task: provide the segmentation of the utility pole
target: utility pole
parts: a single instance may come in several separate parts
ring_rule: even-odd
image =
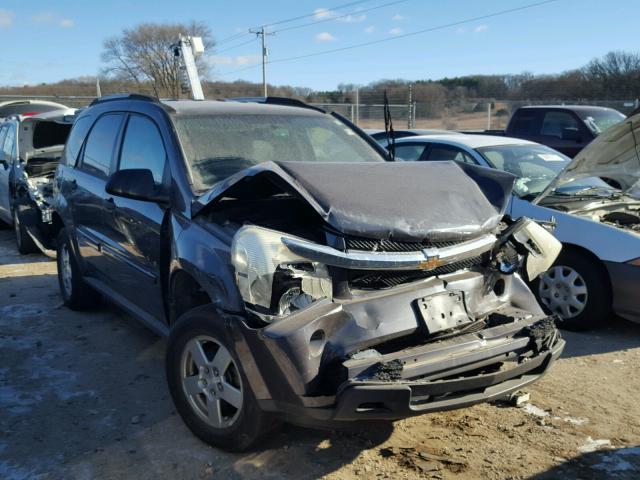
[[[263,93],[264,97],[268,97],[266,74],[266,66],[268,59],[268,50],[266,46],[266,35],[275,35],[275,32],[269,33],[265,31],[265,27],[263,26],[258,29],[250,29],[249,32],[261,37],[262,55],[262,71]]]

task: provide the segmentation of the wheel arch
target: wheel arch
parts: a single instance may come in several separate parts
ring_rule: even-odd
[[[179,268],[170,273],[168,280],[167,294],[168,300],[167,304],[169,325],[173,325],[183,314],[197,307],[213,303],[212,300],[204,287],[198,282],[196,278],[187,271],[181,268]]]

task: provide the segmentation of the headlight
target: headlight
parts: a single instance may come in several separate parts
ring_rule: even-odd
[[[309,305],[314,301],[323,298],[331,297],[332,287],[326,266],[311,261],[290,251],[282,242],[282,237],[297,238],[292,236],[258,226],[247,226],[240,229],[235,235],[232,246],[232,261],[235,271],[236,282],[247,307],[266,321],[272,321]]]

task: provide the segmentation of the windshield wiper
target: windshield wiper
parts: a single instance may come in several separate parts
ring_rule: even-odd
[[[387,149],[389,153],[391,160],[395,162],[395,135],[393,127],[392,118],[391,114],[386,89],[384,92],[384,121],[385,131],[387,139]]]

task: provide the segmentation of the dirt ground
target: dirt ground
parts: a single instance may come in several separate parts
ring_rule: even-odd
[[[261,449],[248,454],[229,454],[204,445],[189,432],[174,411],[164,379],[163,364],[165,342],[114,307],[106,306],[89,313],[75,313],[63,307],[58,292],[55,263],[40,255],[21,256],[15,251],[11,230],[0,230],[0,479],[180,479],[247,478],[409,479],[420,478],[465,479],[640,478],[640,326],[613,319],[610,327],[593,334],[564,334],[569,344],[562,358],[545,378],[527,389],[532,399],[523,409],[502,404],[480,405],[464,410],[423,416],[390,424],[360,426],[349,432],[315,431],[287,425],[271,437]]]

